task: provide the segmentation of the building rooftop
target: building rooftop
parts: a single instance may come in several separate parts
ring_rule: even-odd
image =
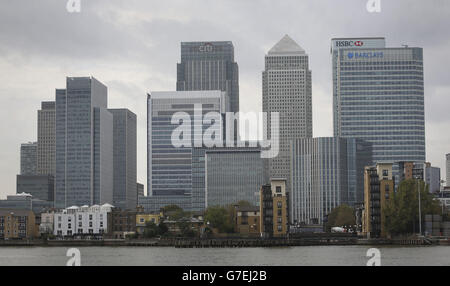
[[[269,50],[268,54],[271,55],[275,55],[294,54],[305,54],[305,50],[298,45],[294,40],[287,35],[285,35],[282,39]]]

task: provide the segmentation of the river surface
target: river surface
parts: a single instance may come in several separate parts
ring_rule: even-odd
[[[302,246],[300,247],[259,248],[191,248],[184,249],[169,247],[79,247],[81,255],[81,265],[124,266],[227,266],[235,265],[242,266],[264,266],[268,265],[281,266],[305,266],[309,265],[328,266],[365,266],[369,258],[365,256],[370,247],[366,246]],[[378,247],[381,254],[381,265],[390,266],[417,265],[450,265],[450,246],[418,246],[414,247]],[[30,265],[64,266],[69,259],[66,255],[68,247],[0,247],[0,265],[13,265],[17,266]]]

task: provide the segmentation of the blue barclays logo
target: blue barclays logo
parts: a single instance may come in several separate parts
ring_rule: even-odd
[[[352,53],[354,52],[349,52],[347,55],[348,59],[356,59],[361,58],[366,59],[379,58],[383,58],[384,56],[383,52],[358,52]]]

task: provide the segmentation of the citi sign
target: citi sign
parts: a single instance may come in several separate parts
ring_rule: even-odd
[[[358,41],[347,40],[343,41],[336,41],[336,47],[361,47],[365,44],[364,43],[363,41]]]
[[[210,43],[206,43],[203,45],[199,46],[199,52],[212,52],[213,50],[213,45]]]

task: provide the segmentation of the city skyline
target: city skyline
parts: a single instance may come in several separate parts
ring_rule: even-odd
[[[123,107],[135,111],[138,117],[138,182],[145,182],[146,164],[145,100],[147,90],[173,90],[176,83],[176,65],[179,60],[179,49],[181,41],[207,40],[231,40],[235,47],[235,60],[240,66],[240,110],[245,111],[260,111],[262,96],[260,74],[264,66],[263,58],[266,51],[286,33],[294,39],[309,53],[310,69],[314,72],[312,89],[313,107],[314,137],[332,136],[332,85],[330,69],[329,41],[334,37],[375,36],[386,37],[389,47],[405,44],[424,48],[425,92],[425,110],[427,137],[427,160],[445,172],[445,154],[449,152],[450,135],[443,131],[450,121],[446,114],[446,95],[450,89],[445,80],[447,59],[444,54],[449,45],[439,38],[439,32],[425,33],[442,25],[448,18],[449,11],[444,9],[431,17],[431,9],[417,1],[410,14],[396,17],[398,22],[408,22],[408,26],[394,25],[389,20],[398,6],[406,3],[384,3],[383,12],[378,15],[368,14],[363,4],[353,5],[351,11],[344,11],[330,2],[326,4],[298,4],[298,11],[309,9],[318,12],[348,15],[355,13],[352,9],[360,9],[360,14],[355,14],[355,21],[361,18],[362,25],[348,26],[342,23],[332,27],[319,26],[326,31],[320,36],[313,35],[319,30],[310,29],[306,31],[297,27],[305,21],[333,23],[324,16],[319,20],[307,17],[303,20],[297,19],[288,11],[288,16],[277,15],[284,23],[276,28],[265,25],[258,27],[262,22],[256,15],[254,21],[243,19],[238,12],[236,16],[239,23],[247,23],[242,31],[226,31],[219,25],[206,26],[201,35],[195,29],[196,21],[210,21],[209,16],[194,21],[196,14],[191,8],[177,21],[175,15],[167,15],[163,6],[156,7],[152,20],[147,22],[143,17],[129,17],[137,14],[142,16],[152,12],[134,4],[125,7],[113,1],[109,2],[84,3],[81,15],[69,15],[64,8],[45,1],[39,4],[21,5],[15,2],[8,10],[16,9],[15,13],[34,16],[36,27],[49,28],[43,8],[61,21],[63,28],[76,29],[79,22],[76,17],[101,23],[93,30],[111,33],[117,30],[117,26],[107,25],[116,21],[124,29],[119,32],[119,38],[127,37],[123,30],[134,29],[136,24],[154,31],[147,25],[151,21],[169,26],[163,38],[155,33],[154,44],[137,38],[144,37],[145,32],[138,29],[132,35],[129,43],[121,45],[119,49],[88,37],[94,48],[91,53],[82,46],[84,38],[76,34],[60,38],[61,43],[52,47],[41,44],[59,40],[60,33],[56,27],[42,34],[51,41],[42,41],[31,47],[19,44],[22,37],[27,38],[31,25],[11,36],[11,31],[3,30],[6,25],[0,25],[0,30],[5,37],[0,39],[5,55],[0,61],[0,69],[5,78],[2,82],[8,83],[0,90],[1,106],[12,106],[1,115],[3,122],[15,122],[3,130],[4,134],[10,134],[6,139],[2,149],[1,177],[5,187],[0,193],[0,199],[15,193],[15,176],[19,171],[19,147],[22,142],[37,141],[35,115],[41,101],[52,100],[55,86],[61,83],[66,76],[84,76],[90,73],[109,87],[110,108]],[[281,4],[270,11],[267,6],[261,3],[261,13],[280,12],[285,4]],[[419,22],[416,30],[412,18],[420,16],[428,18],[425,24]],[[175,28],[184,23],[190,33],[180,34]],[[76,42],[76,49],[66,49],[65,44]],[[157,60],[148,58],[143,54],[157,53]],[[246,13],[253,5],[241,4]],[[126,47],[132,47],[132,54],[124,52]],[[2,15],[2,21],[9,19],[10,15]],[[104,8],[103,13],[95,12],[96,8]],[[253,35],[247,39],[244,34],[249,32]],[[119,61],[109,60],[119,55]],[[210,14],[219,12],[213,9]],[[299,22],[292,26],[294,20]]]

